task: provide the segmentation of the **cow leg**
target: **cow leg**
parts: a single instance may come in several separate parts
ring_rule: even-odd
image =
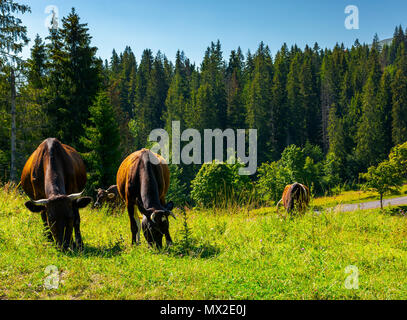
[[[154,235],[154,241],[156,245],[157,249],[161,249],[162,247],[162,237],[163,237],[161,233],[155,231],[155,230],[153,231]]]
[[[138,217],[137,216],[137,220],[134,215],[135,213],[135,206],[132,204],[128,204],[127,207],[129,217],[130,221],[131,230],[132,234],[132,242],[133,246],[134,244],[138,245],[139,244],[140,234],[140,222]]]
[[[54,240],[50,229],[47,220],[47,216],[46,211],[42,211],[41,213],[41,217],[43,221],[44,227],[44,231],[45,235],[49,241],[53,241]]]
[[[80,227],[80,218],[79,211],[78,209],[74,209],[74,223],[75,241],[76,247],[80,250],[84,249],[83,248],[83,241],[81,236]]]
[[[140,238],[142,227],[141,229],[141,224],[138,212],[138,210],[137,206],[134,206],[135,210],[135,219],[137,226],[137,230],[138,228],[137,232],[136,237],[137,244],[140,244]]]
[[[169,233],[169,231],[165,233],[166,242],[167,246],[171,246],[173,243],[173,242]]]
[[[149,247],[153,247],[154,241],[153,235],[151,230],[150,230],[148,226],[148,222],[146,217],[143,217],[142,224],[143,233],[145,238],[147,242]]]

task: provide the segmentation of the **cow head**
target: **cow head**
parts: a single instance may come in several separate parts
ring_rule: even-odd
[[[95,207],[93,208],[100,207],[104,204],[103,203],[109,200],[113,200],[116,196],[116,194],[108,192],[109,191],[100,188],[94,191],[98,192],[97,193],[96,200],[93,207]]]
[[[82,193],[76,193],[78,194],[52,196],[48,199],[44,199],[36,201],[27,201],[24,205],[32,212],[47,212],[47,222],[51,232],[57,244],[67,250],[71,242],[75,216],[79,214],[79,209],[87,206],[92,201],[92,197],[81,197]]]
[[[168,202],[164,208],[158,209],[145,209],[141,203],[141,202],[137,200],[137,204],[140,211],[147,219],[147,223],[150,227],[164,235],[169,233],[169,221],[168,219],[171,215],[175,220],[176,218],[172,210],[174,206],[172,201]]]

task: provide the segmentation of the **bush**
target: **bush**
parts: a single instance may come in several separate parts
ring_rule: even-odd
[[[247,195],[251,189],[251,185],[248,176],[239,175],[238,170],[243,166],[239,161],[234,164],[218,163],[214,161],[211,163],[204,163],[191,184],[192,189],[191,194],[192,199],[200,206],[205,207],[217,206],[215,207],[226,206],[232,203],[241,202],[247,199]]]
[[[292,179],[291,181],[289,170],[285,167],[281,166],[278,162],[274,162],[270,163],[263,163],[258,169],[258,180],[256,186],[257,193],[261,201],[267,203],[274,203],[280,200],[281,196],[286,185],[291,183]]]

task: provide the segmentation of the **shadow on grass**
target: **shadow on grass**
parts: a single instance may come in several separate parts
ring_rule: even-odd
[[[221,252],[220,248],[216,246],[209,243],[198,243],[192,240],[188,243],[181,242],[176,242],[172,245],[157,251],[157,253],[163,253],[172,256],[176,258],[181,258],[188,257],[200,259],[208,259],[217,256]]]
[[[121,254],[124,248],[123,247],[123,243],[119,241],[113,244],[97,247],[89,245],[84,244],[84,246],[82,250],[74,249],[75,250],[70,250],[66,252],[67,255],[73,257],[79,257],[88,258],[92,257],[107,258],[112,258],[116,256]]]
[[[382,210],[383,213],[391,216],[406,217],[407,217],[407,206],[399,206],[395,207],[385,208]]]

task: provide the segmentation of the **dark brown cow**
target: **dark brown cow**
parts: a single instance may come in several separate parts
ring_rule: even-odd
[[[133,244],[138,244],[140,240],[140,222],[137,214],[137,207],[143,215],[143,231],[146,239],[150,246],[154,244],[159,248],[162,246],[162,237],[165,236],[167,245],[171,244],[172,242],[169,232],[169,223],[168,219],[169,215],[176,217],[171,211],[173,207],[173,202],[166,203],[165,199],[168,189],[170,176],[168,166],[163,158],[147,149],[142,149],[128,156],[121,164],[117,173],[117,185],[120,196],[125,201],[130,220]]]
[[[283,192],[282,199],[278,202],[277,207],[277,213],[281,202],[283,202],[284,207],[289,214],[296,207],[300,213],[303,213],[306,209],[309,203],[310,199],[310,195],[309,188],[302,184],[295,182],[294,184],[288,185],[285,188]]]
[[[118,206],[122,203],[118,191],[117,185],[112,185],[106,190],[100,188],[95,191],[97,192],[96,201],[93,207],[98,208],[102,207],[104,203],[108,204],[110,208],[114,208]]]
[[[25,203],[26,207],[33,212],[41,212],[42,219],[47,230],[47,234],[50,240],[55,239],[58,245],[66,249],[71,244],[73,228],[75,232],[76,247],[82,248],[83,244],[80,231],[80,222],[79,209],[83,208],[91,202],[93,198],[81,196],[86,183],[86,171],[85,166],[78,152],[71,147],[63,144],[55,138],[48,138],[40,144],[27,161],[24,167],[21,178],[21,184],[24,191],[32,200]]]

